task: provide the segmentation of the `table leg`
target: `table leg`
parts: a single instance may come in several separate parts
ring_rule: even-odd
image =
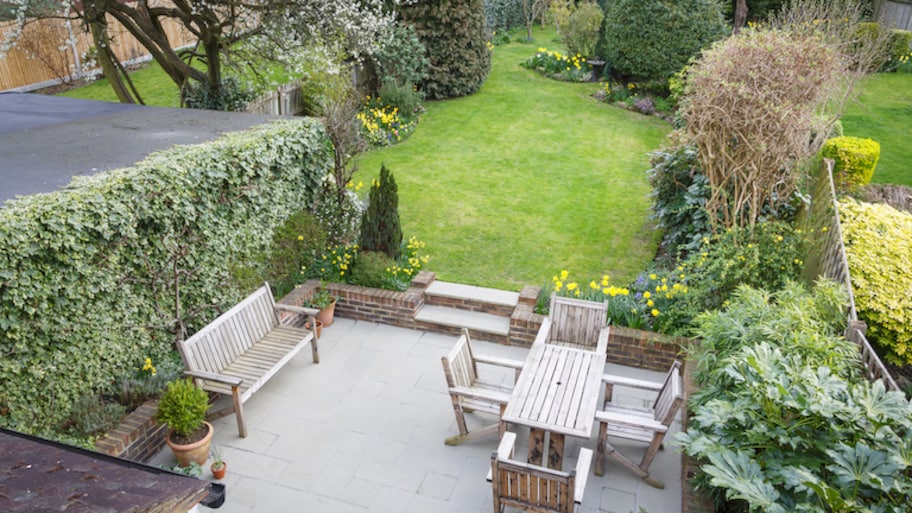
[[[548,467],[557,470],[561,470],[564,448],[564,440],[565,438],[563,434],[555,433],[551,433],[550,436],[548,452]]]
[[[530,428],[529,443],[529,455],[528,462],[535,465],[541,466],[542,462],[544,447],[544,437],[545,433],[543,430],[535,428]]]

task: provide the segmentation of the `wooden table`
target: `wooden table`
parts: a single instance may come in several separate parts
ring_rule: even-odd
[[[504,422],[519,424],[530,428],[529,449],[529,462],[541,466],[546,433],[550,435],[548,451],[548,468],[561,469],[565,435],[588,439],[592,433],[606,357],[604,350],[592,351],[537,342],[533,344],[502,418]]]

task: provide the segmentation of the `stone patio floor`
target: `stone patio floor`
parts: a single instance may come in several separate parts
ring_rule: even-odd
[[[314,365],[306,348],[245,405],[249,437],[239,438],[234,415],[217,420],[214,441],[228,465],[226,503],[218,510],[226,513],[323,512],[472,513],[493,511],[490,485],[485,479],[497,441],[493,435],[452,447],[443,444],[445,438],[458,433],[440,361],[457,340],[455,336],[406,329],[337,317],[320,339],[321,364]],[[659,453],[651,467],[652,475],[667,484],[664,490],[653,489],[609,458],[603,478],[590,474],[580,512],[647,513],[677,513],[681,511],[681,456],[671,444]],[[472,340],[475,352],[524,360],[527,349]],[[595,426],[591,440],[567,439],[565,468],[570,468],[580,446],[596,449]],[[664,374],[608,364],[606,372],[659,381]],[[617,448],[637,460],[646,445],[615,440]],[[512,383],[512,372],[482,368],[486,376]],[[528,430],[513,426],[518,434],[517,456],[525,453]],[[494,418],[471,413],[468,419],[471,429],[492,422]],[[167,447],[150,463],[157,466],[175,464]],[[645,399],[629,393],[624,399],[639,404]],[[207,465],[201,478],[212,478]],[[678,420],[672,430],[681,428]]]

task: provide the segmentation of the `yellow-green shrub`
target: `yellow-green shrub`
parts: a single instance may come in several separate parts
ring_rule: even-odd
[[[894,363],[912,364],[912,214],[899,211],[887,205],[865,203],[852,200],[846,200],[840,203],[843,232],[856,305],[860,319],[868,323],[870,338],[886,351],[887,360]]]
[[[825,143],[821,151],[824,158],[829,158],[835,160],[834,177],[837,188],[841,191],[848,191],[869,183],[874,173],[880,154],[880,144],[873,140],[849,136],[843,136],[830,139]]]

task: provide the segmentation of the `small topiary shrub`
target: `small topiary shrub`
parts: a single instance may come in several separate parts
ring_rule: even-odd
[[[868,325],[868,334],[873,341],[886,352],[886,359],[895,364],[912,364],[912,260],[912,214],[901,212],[887,205],[862,203],[852,200],[841,201],[839,208],[856,306],[859,315]]]
[[[849,136],[843,136],[830,139],[825,142],[821,151],[824,158],[829,158],[835,160],[834,173],[834,178],[836,186],[839,191],[853,191],[858,187],[869,183],[874,173],[880,154],[880,144],[873,140]]]
[[[718,3],[711,0],[679,0],[669,1],[615,0],[610,2],[605,15],[605,42],[608,62],[618,78],[640,82],[657,81],[664,83],[702,49],[726,34],[727,30]]]
[[[158,410],[156,418],[159,422],[165,424],[180,436],[187,436],[202,427],[208,406],[208,394],[203,390],[195,385],[190,378],[174,380],[168,384],[159,401]]]
[[[397,25],[390,30],[380,48],[374,56],[379,73],[381,85],[397,85],[411,89],[427,77],[427,70],[430,63],[427,57],[427,50],[418,38],[413,27],[406,25]]]
[[[362,219],[361,232],[361,251],[375,251],[384,253],[390,258],[394,260],[398,259],[401,253],[402,234],[398,210],[398,189],[395,180],[386,167],[382,164],[379,181],[375,181],[370,191],[368,206]]]

